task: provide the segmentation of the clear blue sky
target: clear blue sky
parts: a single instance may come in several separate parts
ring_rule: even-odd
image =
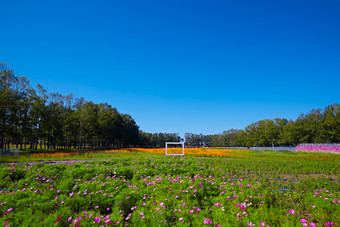
[[[314,108],[323,108],[340,100],[340,2],[319,0],[293,1],[176,1],[172,0],[138,1],[121,0],[103,1],[31,1],[1,0],[0,62],[5,62],[20,76],[27,76],[33,85],[40,83],[50,92],[58,92],[65,95],[70,93],[96,103],[106,102],[118,108],[119,112],[130,114],[144,132],[178,132],[182,137],[185,132],[214,134],[233,128],[241,129],[255,121],[279,117],[295,120],[299,113],[306,113]]]

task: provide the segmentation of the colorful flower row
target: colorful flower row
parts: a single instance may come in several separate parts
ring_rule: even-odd
[[[322,152],[335,153],[339,153],[340,155],[340,144],[301,144],[296,147],[296,151],[313,152]]]

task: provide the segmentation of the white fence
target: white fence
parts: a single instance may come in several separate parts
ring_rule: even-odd
[[[184,155],[184,142],[166,142],[165,147],[165,154],[168,155]],[[182,153],[178,154],[169,154],[168,151],[168,145],[181,145],[182,147]]]

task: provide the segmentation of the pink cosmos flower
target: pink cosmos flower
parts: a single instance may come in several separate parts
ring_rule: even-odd
[[[258,224],[260,224],[260,226],[265,226],[265,224],[266,223],[262,222]]]
[[[247,222],[248,226],[251,226],[249,227],[256,225],[251,222]]]
[[[296,212],[292,209],[291,209],[288,211],[292,214],[294,214]]]
[[[306,223],[308,221],[305,219],[301,219],[300,222],[302,223]]]
[[[331,226],[335,224],[332,222],[327,222],[325,223],[327,226]]]
[[[220,227],[222,225],[219,223],[215,225],[218,227]]]
[[[100,218],[99,217],[95,217],[95,222],[93,223],[99,223],[100,222]]]

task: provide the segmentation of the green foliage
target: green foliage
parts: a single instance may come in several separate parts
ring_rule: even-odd
[[[0,63],[0,70],[0,149],[14,145],[23,149],[29,148],[37,150],[38,148],[53,149],[69,149],[72,147],[79,149],[87,147],[108,147],[135,146],[139,144],[139,128],[134,120],[130,115],[118,113],[117,109],[105,103],[96,104],[92,102],[85,101],[83,98],[75,99],[72,94],[66,96],[56,93],[48,93],[39,83],[35,89],[31,87],[28,80],[24,77],[19,77],[15,75],[14,71],[10,70],[5,63]]]
[[[310,111],[307,115],[300,114],[295,122],[291,120],[289,121],[279,118],[262,120],[251,124],[245,127],[245,130],[238,130],[232,129],[217,135],[209,135],[207,144],[212,146],[235,147],[241,146],[250,147],[254,146],[261,147],[269,147],[273,145],[278,146],[297,145],[301,143],[340,143],[340,105],[336,103],[333,104],[328,106],[323,111],[320,109]]]
[[[170,225],[199,226],[204,224],[205,219],[209,219],[213,225],[244,226],[251,222],[257,225],[262,221],[271,226],[299,226],[302,218],[321,226],[330,221],[336,222],[340,213],[339,156],[335,155],[297,153],[293,155],[285,152],[280,153],[264,151],[260,153],[247,152],[247,157],[238,157],[232,160],[191,156],[179,157],[166,157],[162,156],[148,157],[141,156],[110,159],[105,161],[71,162],[52,165],[47,164],[25,165],[3,165],[0,169],[1,182],[3,189],[0,193],[0,211],[3,215],[1,221],[11,226],[75,226],[112,225],[117,223],[121,226],[166,226]],[[289,213],[294,210],[294,214]]]

